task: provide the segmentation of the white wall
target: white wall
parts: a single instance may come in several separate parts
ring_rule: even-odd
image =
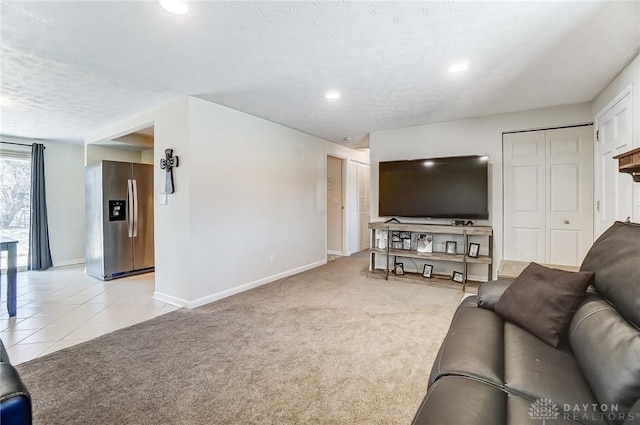
[[[628,66],[624,68],[612,82],[597,95],[592,104],[592,115],[594,120],[598,113],[602,111],[616,96],[629,86],[632,86],[633,108],[634,114],[633,143],[634,147],[640,146],[640,55],[638,55]]]
[[[154,163],[159,163],[158,153],[172,147],[180,158],[180,167],[173,170],[176,183],[176,192],[168,196],[168,205],[159,205],[156,198],[154,205],[155,284],[157,297],[176,304],[182,304],[189,299],[189,258],[190,254],[189,231],[189,177],[188,168],[190,159],[188,141],[188,103],[186,97],[182,97],[168,104],[114,124],[88,135],[85,139],[85,145],[104,140],[109,140],[154,125]],[[154,169],[154,192],[164,192],[165,174],[157,165]]]
[[[166,148],[172,148],[180,160],[179,167],[173,170],[175,193],[168,195],[168,205],[159,205],[157,197],[154,206],[155,240],[155,291],[158,296],[169,302],[180,304],[182,300],[191,299],[190,290],[190,258],[192,251],[189,222],[190,204],[190,183],[189,166],[191,158],[191,149],[188,142],[189,133],[188,116],[188,99],[184,97],[155,111],[154,149],[155,163],[159,165],[159,160]],[[154,186],[156,194],[165,192],[165,180],[166,172],[157,165],[154,168]]]
[[[154,150],[153,148],[151,149],[147,149],[140,152],[140,161],[141,163],[150,164],[154,164]]]
[[[55,141],[26,139],[3,136],[3,140],[26,144],[41,143],[45,145],[45,176],[49,235],[51,253],[54,266],[62,266],[84,262],[84,232],[84,147],[80,145]]]
[[[326,154],[368,163],[368,155],[253,116],[196,98],[181,98],[167,105],[110,126],[92,134],[85,139],[85,144],[113,138],[154,124],[154,164],[158,163],[165,148],[172,148],[180,158],[180,167],[174,170],[176,192],[168,196],[168,205],[155,204],[155,238],[156,298],[182,306],[194,307],[326,262]],[[164,190],[165,172],[156,166],[154,180],[156,194]],[[275,264],[270,261],[271,253],[277,254]]]
[[[627,66],[621,72],[594,100],[592,104],[592,112],[593,120],[596,120],[598,114],[604,111],[614,99],[617,96],[630,86],[631,90],[633,115],[632,144],[634,148],[640,147],[640,54]],[[634,222],[640,222],[640,183],[633,182],[633,203],[634,209],[632,218]],[[617,163],[611,165],[617,168]],[[631,175],[627,177],[631,180]]]
[[[197,98],[189,98],[189,130],[191,150],[198,153],[189,159],[190,187],[191,304],[197,305],[322,264],[326,263],[326,155],[331,154],[343,158],[354,158],[367,163],[367,155],[256,117]],[[277,260],[272,264],[269,258],[274,252]]]
[[[488,222],[477,222],[492,225],[494,232],[494,272],[502,256],[502,239],[503,235],[502,222],[502,132],[526,130],[587,123],[592,121],[591,104],[583,104],[556,107],[506,114],[461,120],[383,131],[371,132],[370,137],[371,177],[371,217],[373,221],[380,220],[378,213],[378,165],[380,161],[412,159],[479,154],[487,154],[490,158],[489,174],[490,184],[490,218]],[[447,223],[451,220],[440,220]]]

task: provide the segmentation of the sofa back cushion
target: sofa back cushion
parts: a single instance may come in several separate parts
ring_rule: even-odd
[[[617,408],[617,413],[610,418],[609,423],[623,423],[624,415],[640,397],[640,331],[629,323],[607,302],[596,294],[589,293],[585,298],[574,315],[569,326],[569,335],[570,343],[577,361],[594,394],[601,405],[606,405],[608,410],[612,412]]]
[[[593,284],[599,294],[613,305],[620,315],[637,327],[640,327],[640,224],[616,222],[598,238],[587,254],[581,266],[580,271],[591,271],[595,273]]]

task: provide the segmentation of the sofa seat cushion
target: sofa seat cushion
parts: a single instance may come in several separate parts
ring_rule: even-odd
[[[503,347],[503,321],[492,311],[478,308],[472,299],[467,299],[459,306],[452,320],[448,333],[441,346],[433,365],[429,381],[431,386],[439,377],[449,375],[461,375],[473,377],[500,386],[504,384],[503,372],[504,368],[503,350],[497,347]]]
[[[541,399],[548,399],[554,401],[563,411],[566,405],[572,410],[575,406],[587,404],[591,406],[598,403],[596,398],[587,383],[574,356],[570,353],[551,347],[515,324],[505,322],[504,333],[505,390],[510,393],[518,395],[530,401]],[[590,415],[581,423],[598,423],[607,424],[600,414]]]
[[[625,413],[640,397],[640,331],[627,322],[611,305],[596,294],[589,294],[576,311],[569,328],[569,336],[577,361],[585,372],[585,376],[600,403],[608,406],[616,405],[619,411]],[[623,423],[622,417],[618,417],[613,423]]]
[[[586,424],[591,423],[585,415],[570,411],[565,412],[563,406],[556,404],[545,404],[550,400],[546,399],[537,399],[533,401],[513,394],[509,394],[507,400],[507,424],[511,425],[534,424],[540,425],[544,423],[549,425],[558,424]],[[599,412],[596,416],[601,420],[602,416]],[[546,418],[546,423],[541,420]],[[540,407],[535,409],[536,405]]]
[[[569,405],[569,410],[573,410],[576,404],[597,404],[597,400],[587,383],[570,348],[563,350],[550,346],[517,325],[503,320],[493,311],[477,307],[476,298],[471,296],[458,306],[447,335],[434,362],[429,380],[429,391],[442,380],[454,377],[464,378],[469,382],[485,384],[511,396],[518,396],[530,404],[539,399],[549,399],[556,403],[562,413]],[[589,415],[579,423],[606,423],[600,415]]]
[[[542,423],[541,418],[545,415],[549,419],[548,424],[577,424],[582,423],[573,420],[563,414],[559,405],[554,409],[542,410],[538,417],[532,415],[531,408],[535,402],[513,394],[509,394],[497,387],[474,379],[457,376],[444,376],[431,386],[413,420],[413,425],[475,425],[502,425],[516,425]]]
[[[429,390],[416,414],[412,424],[417,425],[437,424],[441,425],[480,424],[506,424],[506,393],[497,387],[468,378],[455,376],[444,376],[430,386]]]

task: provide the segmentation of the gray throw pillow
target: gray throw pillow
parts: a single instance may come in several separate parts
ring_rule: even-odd
[[[553,347],[557,347],[560,340],[560,335],[568,325],[594,276],[594,272],[571,272],[548,268],[532,262],[502,295],[495,306],[495,311],[504,319],[515,323]]]

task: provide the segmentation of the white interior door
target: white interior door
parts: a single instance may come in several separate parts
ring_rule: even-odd
[[[503,139],[504,201],[504,258],[511,260],[545,262],[545,190],[545,163],[546,159],[545,146],[546,140],[544,131],[531,131],[518,133],[505,134]]]
[[[358,200],[359,222],[359,227],[360,231],[359,236],[359,244],[358,251],[361,251],[369,247],[369,241],[370,233],[368,230],[368,224],[370,217],[370,166],[367,164],[358,164]]]
[[[343,182],[342,173],[343,159],[327,156],[327,253],[335,255],[343,255],[342,245],[343,223],[343,190],[342,186]]]
[[[504,259],[543,262],[552,264],[579,265],[593,241],[593,150],[591,126],[577,127],[506,134],[503,138],[504,187]]]
[[[547,178],[546,255],[546,262],[553,264],[579,265],[593,242],[593,133],[592,126],[584,126],[551,130],[546,131],[546,174]]]
[[[631,94],[627,94],[612,107],[598,114],[596,119],[598,134],[595,151],[595,191],[596,197],[595,220],[595,238],[600,235],[617,220],[623,221],[632,216],[633,204],[633,193],[632,180],[629,175],[618,172],[618,161],[612,157],[632,149],[632,109]]]
[[[370,217],[370,180],[369,165],[360,163],[353,161],[349,161],[348,184],[348,203],[349,255],[363,250],[369,248],[369,235],[368,224]]]

